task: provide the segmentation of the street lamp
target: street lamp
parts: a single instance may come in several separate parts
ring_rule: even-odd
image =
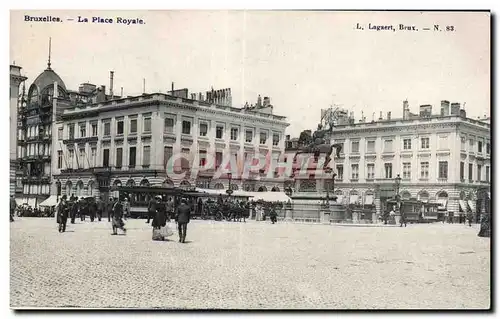
[[[233,192],[231,185],[232,177],[232,173],[228,173],[227,175],[229,180],[229,185],[227,191],[226,189],[226,193],[230,196]]]
[[[399,213],[400,205],[399,186],[400,188],[401,178],[399,173],[395,179],[395,185],[396,189],[395,192],[395,197],[397,205],[396,205],[398,213]]]

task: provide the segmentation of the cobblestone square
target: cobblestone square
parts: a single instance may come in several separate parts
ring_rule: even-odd
[[[186,244],[180,244],[176,235],[166,242],[152,242],[151,229],[143,220],[129,220],[127,236],[112,236],[110,224],[106,222],[95,223],[77,221],[75,225],[68,224],[67,232],[59,235],[55,219],[18,218],[11,226],[10,305],[16,307],[152,308],[283,309],[391,309],[395,308],[414,309],[444,308],[449,309],[484,309],[490,307],[490,239],[477,237],[478,225],[471,227],[454,224],[410,225],[406,228],[392,227],[356,227],[352,226],[254,222],[241,223],[193,221],[189,224]]]

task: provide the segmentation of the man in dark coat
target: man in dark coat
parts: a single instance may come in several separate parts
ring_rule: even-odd
[[[86,215],[88,214],[89,206],[89,202],[83,198],[81,198],[79,207],[79,213],[81,220],[81,221],[85,221]]]
[[[181,203],[177,209],[176,216],[176,220],[178,224],[179,240],[179,242],[185,243],[186,234],[187,230],[187,224],[188,224],[190,220],[191,210],[190,206],[188,205],[186,199],[181,199]]]
[[[154,198],[151,198],[148,205],[147,221],[145,222],[149,224],[150,220],[153,219],[156,213],[156,206],[158,205]]]
[[[98,201],[97,204],[97,215],[98,221],[101,221],[103,212],[104,210],[104,202],[101,197]]]
[[[66,200],[66,195],[63,195],[59,204],[58,203],[57,221],[59,225],[59,232],[65,232],[66,228],[67,220],[68,218],[69,208],[68,204]]]
[[[97,204],[95,200],[91,200],[89,203],[88,213],[89,213],[90,218],[91,222],[94,222],[96,216],[97,208]]]
[[[114,200],[111,196],[111,198],[109,198],[106,204],[105,204],[107,216],[108,216],[108,222],[111,222],[113,217],[113,210]]]
[[[15,210],[17,206],[17,204],[15,200],[14,195],[11,195],[10,200],[10,222],[12,222],[14,221],[13,217],[15,213]]]
[[[72,201],[71,202],[71,206],[70,204],[71,210],[70,212],[71,216],[71,224],[74,224],[79,208],[78,198],[77,197]]]

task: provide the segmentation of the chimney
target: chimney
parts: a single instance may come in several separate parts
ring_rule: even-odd
[[[120,97],[123,97],[123,87],[121,87],[121,92]]]
[[[382,110],[381,112],[380,110],[380,113],[379,120],[383,120]]]
[[[286,141],[289,141],[290,139],[290,135],[286,135],[285,138],[286,136]]]
[[[450,115],[450,102],[445,100],[442,100],[441,103],[441,116],[446,116]]]
[[[114,75],[114,71],[110,71],[110,94],[112,100],[113,98],[113,83]]]
[[[459,114],[460,116],[461,117],[466,118],[466,113],[465,109],[461,109]]]
[[[391,120],[391,112],[389,112],[391,111],[387,112],[387,120]]]
[[[174,95],[174,82],[172,82],[171,85],[171,94]]]
[[[404,101],[403,102],[403,120],[405,120],[409,119],[409,104],[407,100],[406,100]]]
[[[460,110],[461,106],[460,103],[451,103],[450,114],[451,115],[458,115],[460,114]]]

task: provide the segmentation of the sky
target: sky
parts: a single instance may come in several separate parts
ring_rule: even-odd
[[[114,70],[114,92],[118,94],[123,86],[125,96],[142,94],[144,78],[147,93],[169,91],[173,81],[176,89],[187,88],[192,93],[231,87],[234,107],[240,107],[246,102],[255,103],[258,95],[271,97],[275,115],[286,115],[290,124],[286,133],[297,137],[303,129],[315,129],[320,120],[320,110],[336,104],[354,112],[357,120],[363,115],[369,120],[391,110],[393,118],[401,117],[403,100],[408,99],[411,112],[418,113],[418,105],[433,104],[433,113],[439,113],[441,99],[464,104],[469,118],[490,116],[490,13],[430,12],[354,12],[302,11],[51,11],[12,11],[10,25],[10,62],[22,67],[28,85],[47,67],[48,39],[52,38],[52,67],[64,81],[67,88],[77,90],[80,83],[88,82],[109,87],[109,71]],[[77,23],[78,16],[111,18],[144,19],[144,25]],[[368,29],[368,25],[414,25],[420,31],[376,31]],[[24,15],[61,17],[62,23],[25,22]],[[452,25],[454,31],[432,31],[435,24],[442,29]],[[358,23],[365,30],[355,30]],[[422,31],[427,26],[431,31]]]

